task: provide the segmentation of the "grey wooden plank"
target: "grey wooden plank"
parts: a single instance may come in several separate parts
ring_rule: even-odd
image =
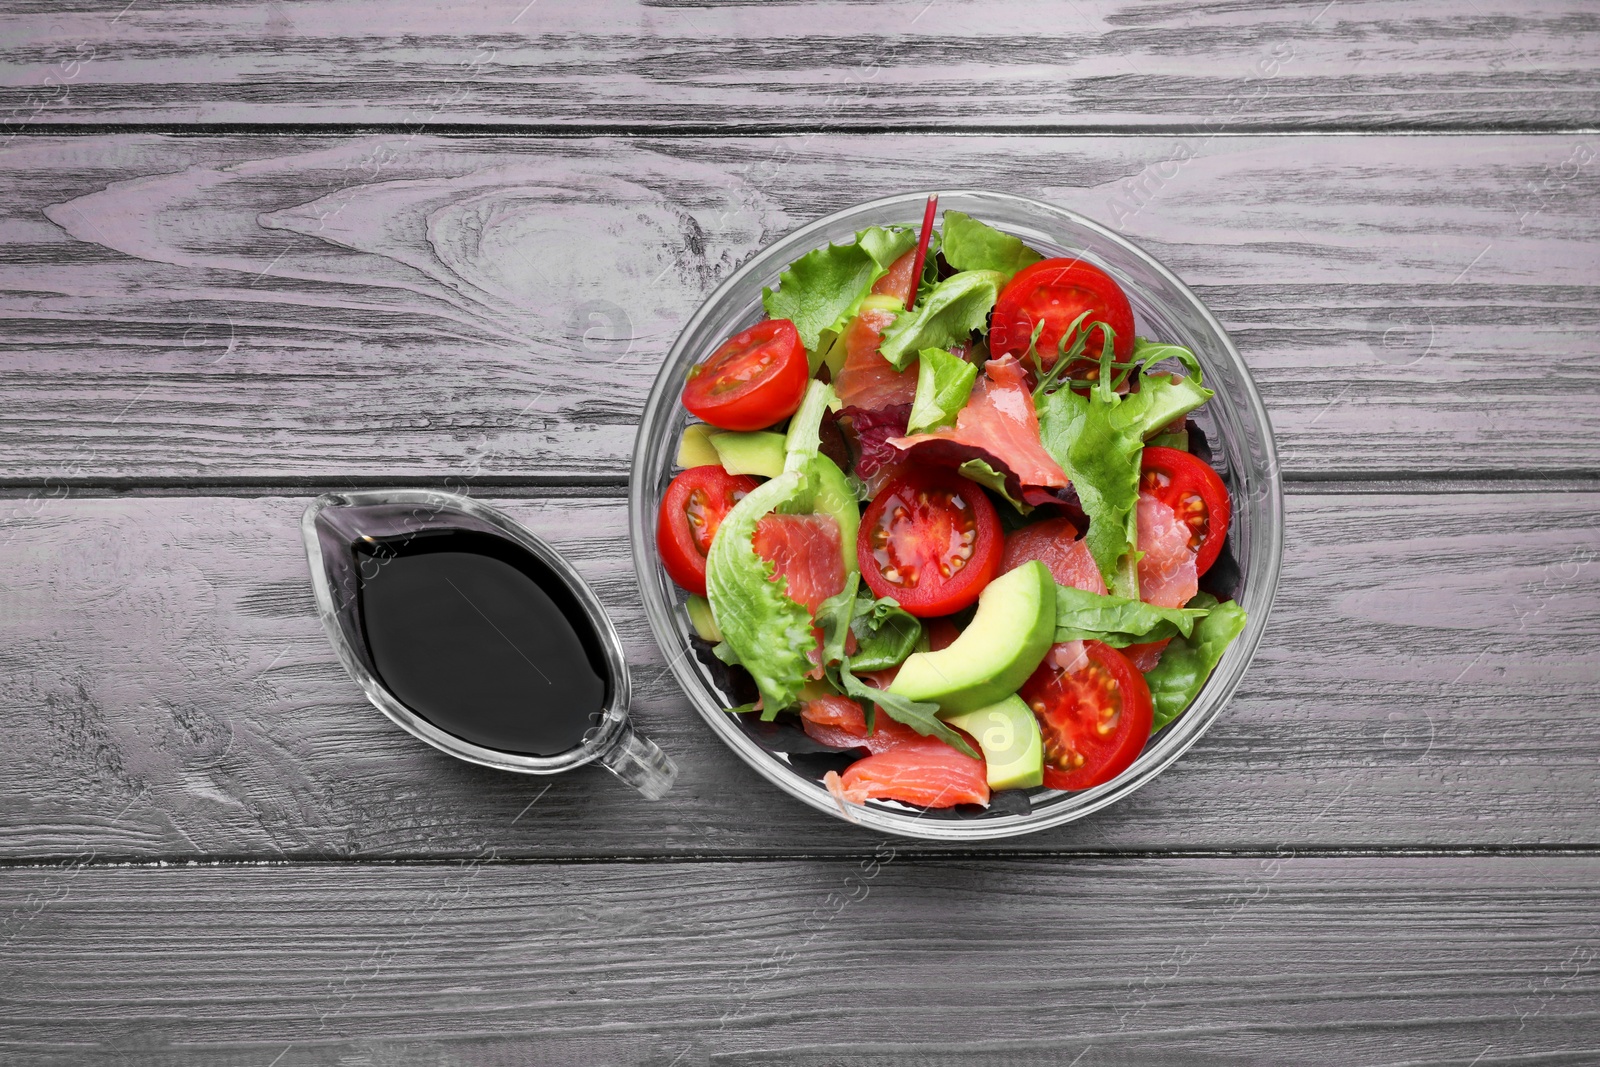
[[[395,136],[22,138],[0,153],[0,423],[7,436],[0,477],[27,484],[202,479],[225,482],[490,476],[513,479],[623,477],[634,427],[663,352],[714,283],[780,233],[851,202],[926,185],[993,188],[1041,197],[1114,224],[1193,284],[1233,333],[1268,402],[1290,476],[1589,472],[1600,462],[1600,191],[1595,137],[1218,137],[1214,138],[861,136],[666,140]]]
[[[922,862],[887,849],[859,861],[591,865],[10,870],[0,874],[0,910],[14,928],[0,949],[7,1025],[1,1046],[9,1063],[253,1064],[440,1063],[711,1064],[1093,1064],[1579,1064],[1598,1057],[1600,901],[1595,857],[1395,857],[1037,861]]]
[[[1600,106],[1593,56],[1600,33],[1592,10],[1576,0],[1543,0],[1479,12],[1446,2],[1146,3],[1131,7],[1106,0],[988,0],[982,3],[657,3],[626,0],[451,5],[385,4],[380,18],[361,0],[301,0],[250,7],[213,0],[173,4],[96,0],[66,10],[48,0],[11,5],[0,27],[10,67],[0,98],[13,129],[64,122],[183,123],[291,122],[615,125],[1016,127],[1049,123],[1114,127],[1203,124],[1219,127],[1590,126]]]
[[[0,858],[406,857],[828,854],[871,849],[875,838],[778,793],[720,744],[676,687],[643,619],[626,543],[625,502],[607,497],[520,497],[504,505],[570,556],[609,607],[625,641],[637,688],[636,719],[679,761],[683,776],[668,801],[649,804],[596,768],[545,781],[473,768],[436,753],[383,720],[340,669],[313,615],[297,523],[305,499],[172,497],[11,500],[0,533]],[[1600,680],[1595,634],[1600,593],[1600,493],[1291,495],[1280,596],[1261,650],[1233,704],[1203,740],[1147,788],[1114,808],[1066,828],[999,844],[1000,849],[1055,850],[1413,846],[1600,845],[1600,719],[1585,713]]]

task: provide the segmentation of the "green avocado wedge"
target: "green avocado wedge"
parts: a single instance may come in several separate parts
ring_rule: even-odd
[[[707,441],[715,451],[720,464],[729,475],[752,475],[771,478],[783,473],[786,455],[785,437],[781,434],[767,431],[748,432],[720,432],[709,435]]]
[[[1036,668],[1052,644],[1055,627],[1055,582],[1045,565],[1035,559],[991,581],[979,597],[977,610],[971,623],[952,644],[942,650],[915,653],[907,658],[888,691],[915,701],[937,703],[942,714],[959,714],[987,707],[1014,693]]]
[[[994,704],[963,714],[945,717],[943,721],[977,739],[984,754],[988,786],[994,790],[1035,787],[1042,784],[1042,742],[1039,724],[1033,713],[1019,696],[1013,694]]]
[[[857,539],[861,513],[857,498],[841,469],[829,457],[819,454],[811,459],[809,467],[815,488],[813,507],[814,513],[829,515],[838,522],[841,536],[841,554],[846,575],[857,569]]]

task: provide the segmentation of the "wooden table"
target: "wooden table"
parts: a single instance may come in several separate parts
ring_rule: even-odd
[[[31,0],[0,16],[6,127],[0,178],[0,546],[0,1061],[31,1064],[989,1064],[1600,1063],[1600,343],[1600,17],[1579,0],[1284,3],[847,3],[284,0]],[[1023,192],[1106,220],[1175,269],[1219,314],[1258,379],[1286,461],[1286,565],[1269,632],[1240,694],[1203,741],[1137,797],[1065,829],[956,851],[870,836],[778,795],[717,742],[675,687],[641,617],[626,541],[625,485],[634,427],[665,347],[714,283],[772,238],[839,206],[890,192],[958,186]],[[593,769],[546,781],[476,770],[414,742],[364,704],[315,622],[296,523],[308,497],[331,488],[449,485],[504,506],[570,553],[615,614],[634,664],[638,719],[683,767],[671,799],[650,805]]]

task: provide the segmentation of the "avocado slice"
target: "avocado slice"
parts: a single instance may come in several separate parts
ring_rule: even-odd
[[[720,461],[715,450],[710,446],[708,439],[711,434],[717,432],[715,428],[703,423],[691,423],[684,428],[676,458],[676,465],[684,469],[708,465],[718,465]]]
[[[701,639],[714,644],[722,642],[723,637],[712,613],[708,600],[697,595],[691,594],[687,597],[686,610],[693,629]]]
[[[1044,563],[1034,560],[995,579],[981,592],[975,617],[958,638],[943,650],[911,654],[888,690],[912,700],[936,702],[943,713],[959,714],[987,707],[1014,693],[1036,668],[1052,644],[1055,626],[1055,583]]]
[[[816,488],[813,500],[813,512],[833,517],[839,524],[844,571],[847,575],[858,567],[857,540],[861,513],[859,503],[844,474],[835,462],[820,453],[810,461],[810,469]]]
[[[784,435],[767,431],[749,432],[721,432],[710,435],[708,439],[727,473],[735,475],[753,475],[770,478],[783,474],[786,452]]]
[[[1041,786],[1043,765],[1041,732],[1037,719],[1024,701],[1014,694],[994,704],[967,713],[945,717],[944,721],[977,739],[984,754],[988,785],[994,790]]]

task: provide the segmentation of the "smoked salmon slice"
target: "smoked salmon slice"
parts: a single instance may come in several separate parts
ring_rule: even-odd
[[[909,454],[920,445],[938,445],[936,452],[942,457],[956,450],[964,458],[982,458],[1015,477],[1022,489],[1063,489],[1070,484],[1065,472],[1041,444],[1039,423],[1023,367],[1012,356],[988,361],[965,406],[958,413],[955,427],[906,437],[893,438],[887,443]]]
[[[888,799],[929,808],[944,808],[962,804],[988,805],[990,795],[984,761],[964,755],[939,740],[918,736],[916,740],[906,742],[856,761],[841,776],[832,771],[824,778],[831,791],[846,800],[860,804],[869,799]]]
[[[873,733],[867,734],[864,711],[856,701],[844,696],[828,696],[804,702],[801,709],[802,725],[806,733],[819,743],[840,748],[865,748],[874,753],[882,752],[899,745],[922,740],[922,735],[881,713],[875,715]]]

